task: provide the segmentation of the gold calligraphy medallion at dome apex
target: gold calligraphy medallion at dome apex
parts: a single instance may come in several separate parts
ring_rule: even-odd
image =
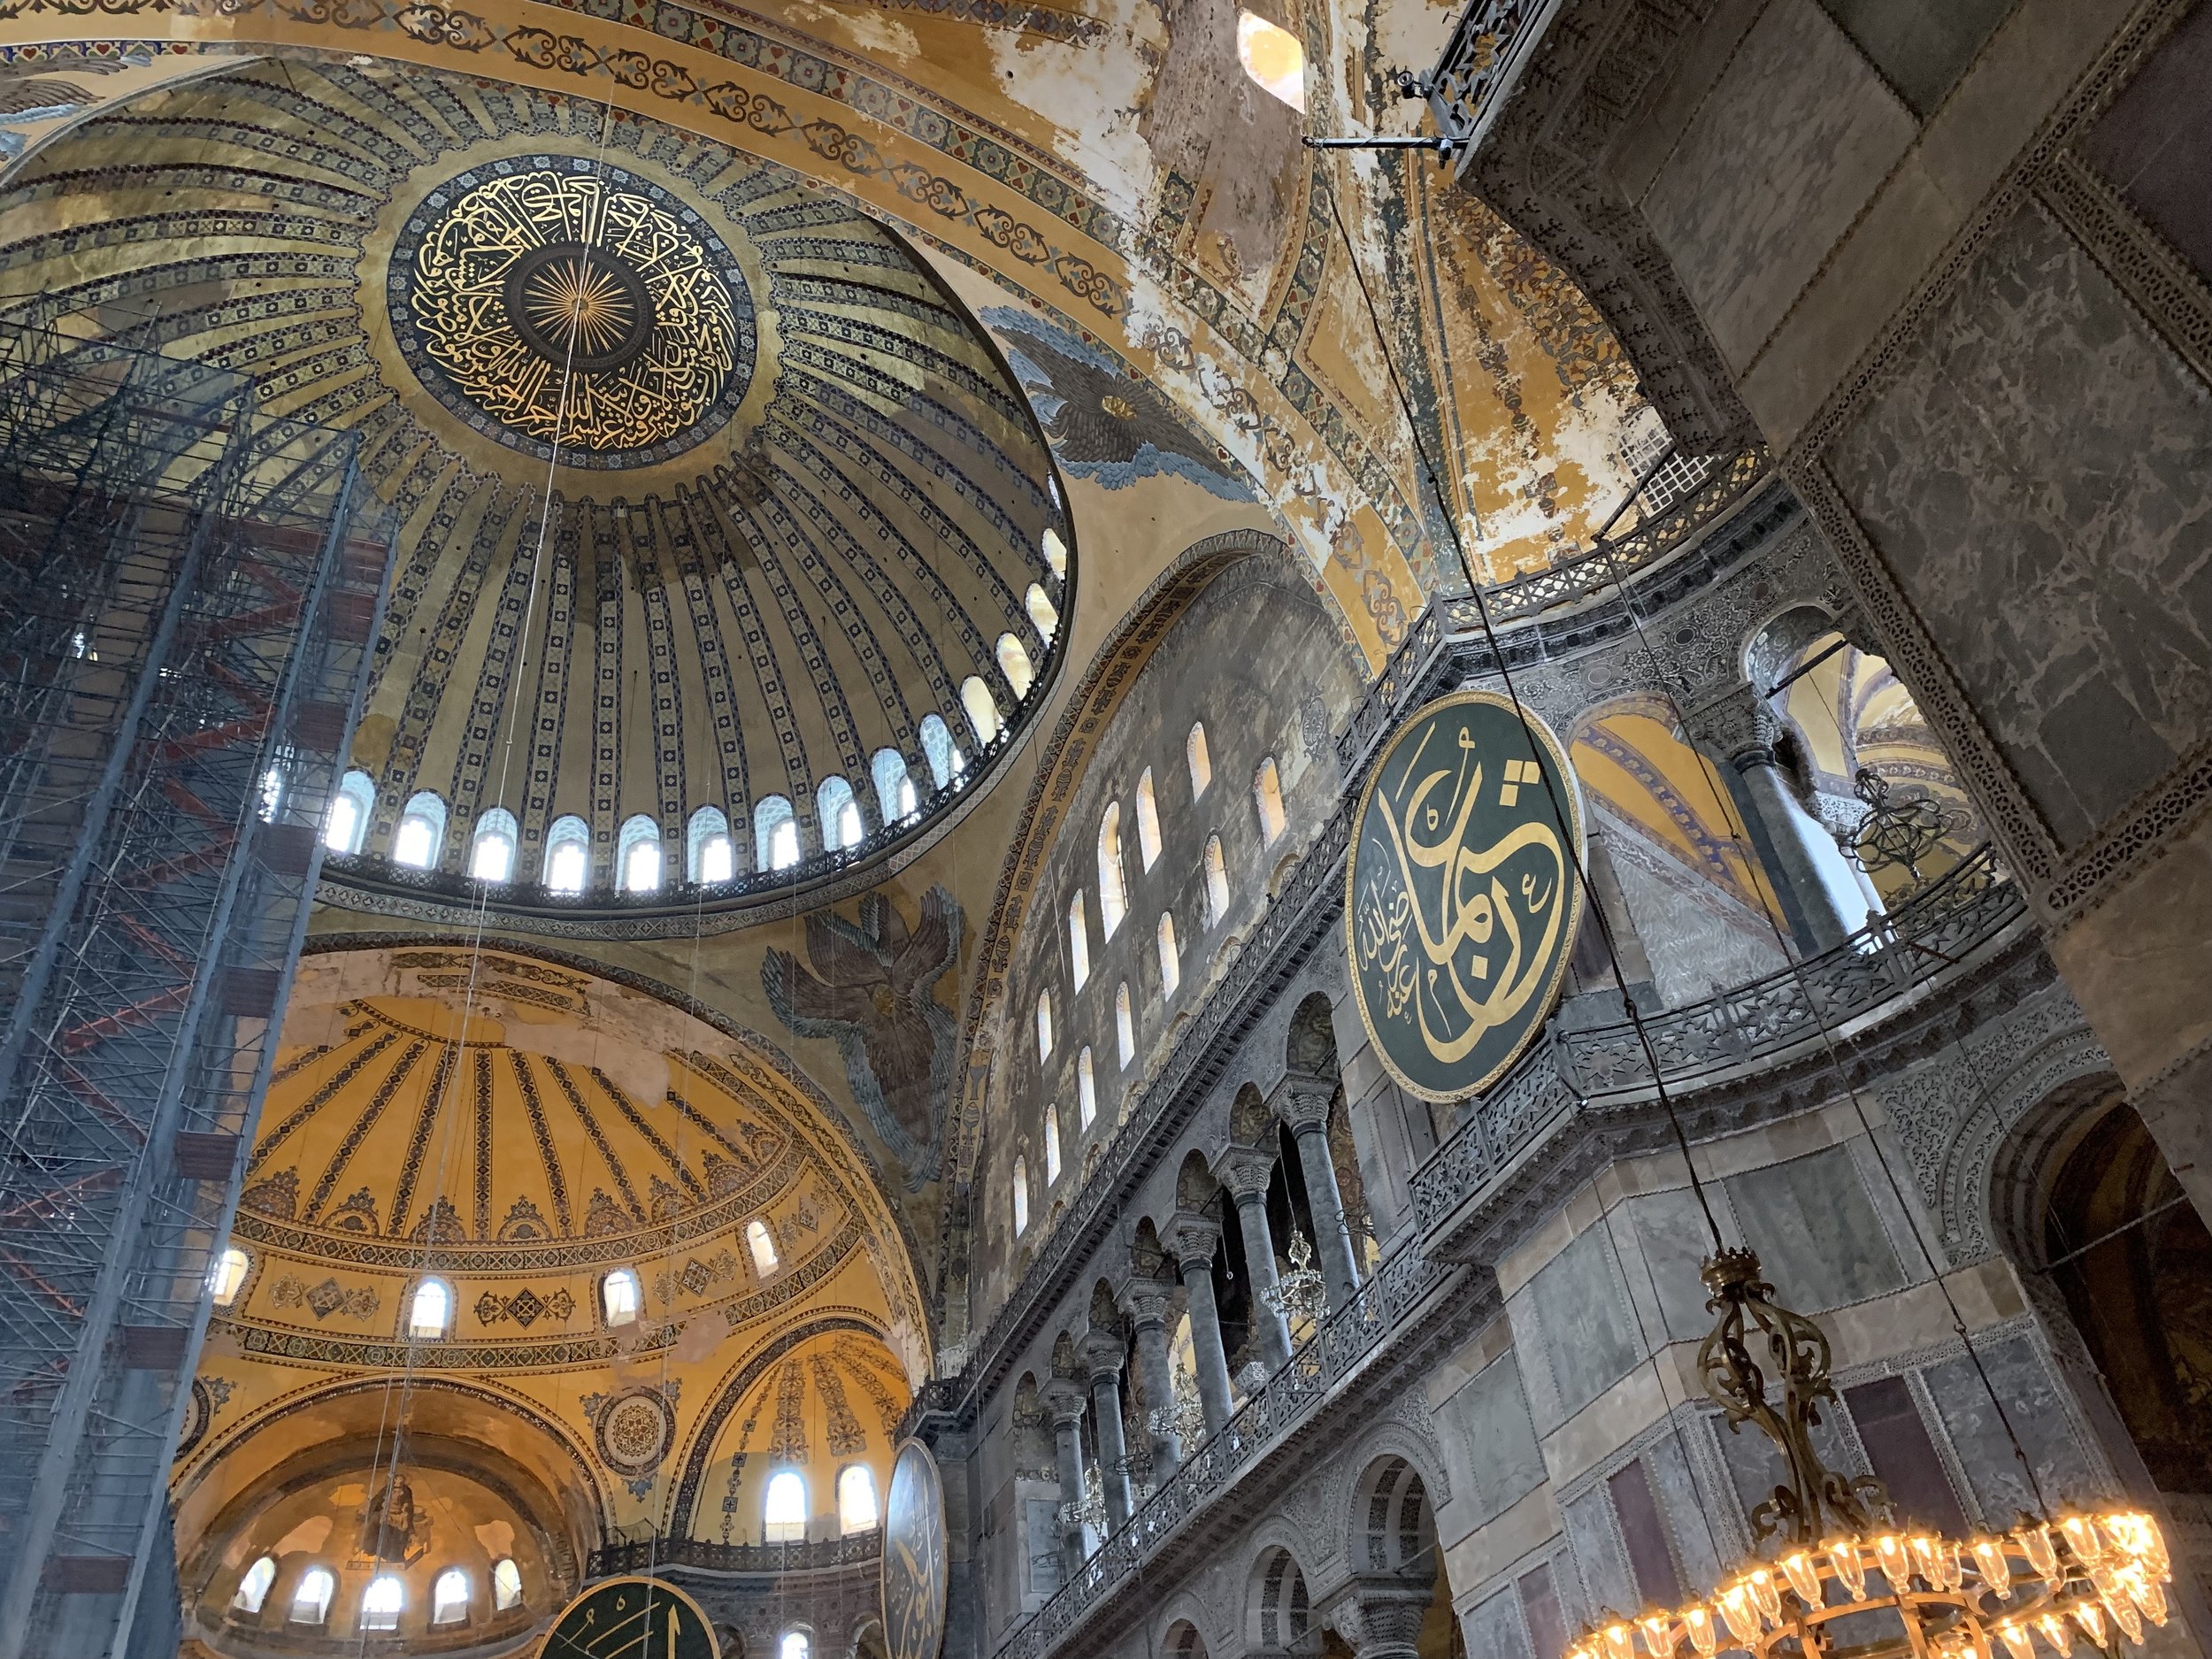
[[[615,167],[572,157],[536,157],[477,168],[435,192],[409,218],[394,250],[390,306],[399,346],[426,387],[469,425],[517,448],[584,466],[651,465],[700,442],[729,418],[749,380],[755,344],[752,313],[729,252],[698,215],[666,190]]]

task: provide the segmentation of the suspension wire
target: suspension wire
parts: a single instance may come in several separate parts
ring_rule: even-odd
[[[1494,627],[1481,585],[1475,580],[1467,550],[1383,329],[1371,289],[1333,185],[1327,191],[1333,218],[1341,238],[1409,435],[1449,535],[1461,572],[1475,602],[1486,641],[1532,752],[1542,752]],[[1655,1049],[1631,991],[1610,924],[1588,879],[1582,853],[1567,826],[1571,822],[1548,765],[1539,765],[1548,799],[1590,915],[1594,917],[1621,993],[1623,1005],[1644,1053],[1661,1105],[1683,1161],[1715,1254],[1727,1248],[1694,1158],[1684,1125],[1669,1094]],[[1640,1333],[1672,1436],[1676,1440],[1714,1559],[1719,1562],[1722,1554],[1695,1462],[1683,1435],[1680,1409],[1670,1403],[1665,1372],[1639,1313],[1635,1313]]]
[[[422,1340],[413,1333],[413,1302],[440,1240],[439,1214],[457,1130],[453,1114],[443,1111],[468,1042],[468,1028],[476,1007],[488,918],[491,882],[480,882],[474,900],[468,949],[471,961],[462,1001],[448,1041],[445,1081],[436,1108],[446,1119],[430,1207],[412,1285],[403,1293],[403,1359],[396,1372],[388,1376],[368,1487],[378,1491],[377,1464],[385,1464],[376,1540],[380,1561],[390,1504],[396,1492],[411,1422]],[[560,450],[573,386],[578,330],[571,329],[564,358],[530,570],[500,762],[498,796],[504,799],[521,714],[521,689],[528,663],[530,626],[542,579],[547,538],[555,504]],[[603,170],[611,134],[613,92],[611,86],[600,109],[600,129],[593,157],[594,177]],[[366,1655],[369,1632],[357,1622],[357,1654]],[[448,1321],[457,1323],[460,1313],[448,1285]],[[511,859],[521,854],[519,833]],[[390,1435],[388,1461],[385,1455],[387,1430]]]
[[[1831,1067],[1843,1087],[1899,1210],[1905,1217],[1916,1244],[1946,1304],[1953,1327],[2002,1426],[2014,1456],[2022,1467],[2039,1508],[2048,1513],[2047,1502],[2039,1479],[2013,1426],[2010,1417],[1989,1378],[1943,1271],[1937,1264],[1916,1206],[1908,1201],[1887,1154],[1875,1133],[1858,1089],[1847,1072],[1824,1019],[1819,1027]],[[1843,750],[1855,757],[1855,741],[1845,732],[1833,707],[1824,698],[1821,702]],[[1949,1038],[1962,1062],[1972,1067],[1962,1037],[1955,1031]],[[1791,971],[1809,1001],[1810,992],[1803,984],[1801,964],[1793,963]],[[1774,918],[1767,913],[1769,926],[1775,927]],[[1834,647],[1822,656],[1833,656]],[[1641,637],[1641,619],[1636,619]]]

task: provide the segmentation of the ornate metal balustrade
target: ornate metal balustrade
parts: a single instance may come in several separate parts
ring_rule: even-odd
[[[1411,1241],[1381,1263],[1351,1302],[1328,1317],[1269,1379],[1255,1391],[1220,1431],[1204,1438],[1177,1470],[1035,1614],[1012,1632],[998,1651],[999,1659],[1041,1659],[1109,1593],[1133,1577],[1142,1562],[1215,1496],[1227,1490],[1310,1417],[1341,1380],[1407,1323],[1451,1270],[1431,1263]]]
[[[2024,898],[1985,846],[1882,922],[1789,969],[1642,1022],[1668,1087],[1694,1086],[1754,1062],[1770,1061],[1801,1045],[1816,1043],[1952,968],[2026,914]],[[1491,1184],[1552,1125],[1591,1108],[1647,1094],[1654,1087],[1653,1069],[1633,1025],[1624,1021],[1571,1033],[1557,1032],[1531,1051],[1497,1087],[1466,1108],[1463,1126],[1413,1173],[1411,1185],[1420,1228],[1426,1237]]]
[[[874,1565],[881,1559],[881,1530],[872,1530],[833,1539],[786,1543],[734,1544],[689,1538],[650,1538],[620,1540],[601,1547],[591,1553],[588,1576],[592,1578],[627,1573],[649,1573],[670,1568],[690,1568],[719,1573],[774,1575]]]
[[[1536,45],[1557,8],[1557,0],[1471,0],[1458,19],[1438,61],[1418,88],[1428,102],[1438,135],[1450,142],[1457,154],[1473,147]]]

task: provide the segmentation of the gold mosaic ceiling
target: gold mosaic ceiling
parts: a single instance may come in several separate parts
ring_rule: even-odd
[[[624,823],[644,814],[674,849],[700,807],[718,808],[733,825],[739,893],[754,864],[753,808],[769,795],[789,799],[810,868],[826,844],[817,801],[829,779],[851,785],[872,850],[902,837],[941,805],[922,732],[934,715],[962,745],[971,783],[991,759],[964,709],[963,683],[979,678],[1010,732],[1042,698],[1067,588],[1045,555],[1047,529],[1067,534],[1031,409],[977,326],[905,243],[842,195],[718,144],[597,104],[422,70],[267,61],[142,95],[92,117],[31,158],[0,199],[0,314],[207,362],[254,378],[265,411],[357,431],[363,478],[397,529],[396,577],[354,761],[376,784],[366,861],[392,908],[401,872],[377,870],[409,797],[427,790],[447,803],[440,865],[455,882],[480,815],[501,808],[518,819],[517,881],[537,879],[550,825],[572,814],[589,827],[593,888],[605,898]],[[885,830],[873,768],[884,749],[902,756],[921,798],[916,820]],[[1010,634],[1029,660],[1034,686],[1001,666]]]

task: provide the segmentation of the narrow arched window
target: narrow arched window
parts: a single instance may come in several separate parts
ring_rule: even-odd
[[[603,1308],[606,1323],[610,1327],[627,1325],[636,1321],[641,1309],[641,1289],[638,1276],[632,1268],[623,1267],[610,1271],[602,1281]]]
[[[1125,1069],[1135,1056],[1135,1033],[1129,986],[1125,982],[1118,987],[1116,996],[1116,1024],[1119,1066]]]
[[[702,806],[690,816],[686,831],[686,866],[688,880],[703,886],[727,883],[734,878],[734,851],[726,817],[718,807]]]
[[[663,860],[658,826],[651,817],[641,814],[631,817],[623,825],[618,835],[617,865],[622,887],[626,892],[647,893],[657,890],[661,884]]]
[[[393,861],[408,867],[428,869],[436,864],[443,838],[447,815],[445,803],[434,793],[425,791],[411,796],[403,810],[393,842]]]
[[[1056,636],[1059,619],[1056,609],[1041,584],[1032,583],[1028,587],[1025,599],[1025,608],[1041,641],[1048,647]]]
[[[1157,952],[1162,979],[1164,1001],[1173,996],[1179,985],[1179,952],[1171,913],[1164,913],[1160,917],[1156,932]]]
[[[1212,771],[1206,733],[1202,722],[1193,724],[1187,739],[1187,757],[1194,802],[1202,796],[1211,782]]]
[[[1148,766],[1141,775],[1136,799],[1141,868],[1149,872],[1160,856],[1162,839],[1152,772]]]
[[[1090,966],[1085,902],[1083,894],[1079,890],[1071,900],[1068,916],[1071,971],[1073,987],[1079,990],[1087,980]]]
[[[998,709],[989,689],[979,677],[972,675],[963,681],[961,687],[962,703],[971,726],[979,742],[987,745],[993,741],[999,731],[1000,720]]]
[[[1056,1184],[1061,1170],[1061,1159],[1056,1107],[1048,1105],[1045,1110],[1043,1121],[1043,1140],[1045,1178],[1048,1187]]]
[[[1102,817],[1096,849],[1103,937],[1110,941],[1126,912],[1126,894],[1122,861],[1119,803],[1110,801]]]
[[[1052,1048],[1053,1037],[1052,1013],[1049,991],[1040,992],[1035,1012],[1036,1032],[1040,1060],[1048,1058]]]
[[[806,1487],[803,1477],[795,1471],[786,1469],[772,1475],[767,1486],[764,1508],[764,1534],[767,1542],[794,1542],[804,1540],[808,1516]]]
[[[432,1622],[433,1626],[455,1624],[465,1621],[469,1609],[470,1585],[468,1574],[464,1569],[455,1567],[447,1569],[439,1575],[434,1585]]]
[[[756,868],[766,871],[780,871],[795,867],[800,861],[800,848],[795,810],[790,801],[779,794],[763,798],[755,808]]]
[[[747,1223],[746,1236],[749,1248],[757,1276],[765,1280],[779,1270],[780,1259],[773,1237],[764,1219],[756,1218]]]
[[[232,1307],[250,1267],[250,1258],[242,1248],[234,1245],[226,1248],[216,1259],[210,1275],[210,1286],[213,1305],[222,1308]]]
[[[914,815],[918,806],[918,793],[905,757],[898,749],[887,748],[877,751],[872,760],[872,774],[877,794],[880,820],[886,824],[900,823]]]
[[[319,1626],[326,1621],[330,1603],[335,1590],[335,1578],[329,1570],[319,1566],[311,1568],[301,1578],[294,1592],[289,1616],[290,1623]]]
[[[826,850],[835,851],[856,846],[864,839],[865,832],[860,806],[849,784],[841,777],[833,776],[818,788],[817,812]]]
[[[847,1466],[838,1476],[837,1492],[841,1533],[848,1536],[874,1530],[879,1523],[876,1484],[872,1470],[865,1464],[854,1463]]]
[[[1305,110],[1305,51],[1298,36],[1248,10],[1242,10],[1238,19],[1239,58],[1248,77],[1269,95],[1302,114]]]
[[[231,1602],[231,1609],[251,1615],[259,1615],[276,1575],[276,1563],[273,1557],[265,1555],[256,1560],[242,1577]]]
[[[557,818],[549,829],[544,863],[544,886],[555,894],[575,895],[583,893],[589,879],[589,828],[581,818],[572,815]]]
[[[411,1300],[408,1325],[409,1335],[414,1339],[433,1340],[444,1338],[449,1329],[452,1302],[451,1291],[442,1281],[435,1279],[425,1279],[417,1285]]]
[[[361,1605],[360,1628],[366,1631],[396,1631],[404,1601],[404,1589],[402,1580],[396,1575],[387,1573],[375,1576],[365,1590]]]
[[[1220,837],[1217,834],[1209,837],[1204,854],[1204,876],[1208,906],[1208,922],[1210,926],[1218,925],[1227,914],[1231,894]]]
[[[949,728],[941,717],[931,713],[921,721],[919,734],[925,755],[930,766],[934,787],[942,789],[964,771],[964,757],[953,738]]]
[[[492,1576],[495,1610],[507,1610],[520,1604],[523,1594],[523,1585],[518,1565],[511,1558],[502,1558],[494,1564]]]
[[[1254,788],[1255,803],[1262,831],[1263,844],[1271,845],[1284,832],[1287,825],[1276,759],[1270,756],[1261,763],[1256,776]]]
[[[1087,1045],[1079,1052],[1077,1066],[1079,1128],[1087,1132],[1096,1117],[1096,1093],[1091,1047]]]
[[[472,878],[488,882],[504,883],[512,877],[518,830],[514,815],[503,809],[494,808],[478,817],[472,832],[469,872]]]
[[[776,1659],[810,1659],[810,1645],[809,1638],[805,1632],[793,1629],[780,1639]]]
[[[356,770],[346,772],[331,800],[324,833],[325,844],[329,850],[347,856],[359,853],[374,810],[374,784],[366,772]]]
[[[995,653],[1000,669],[1018,703],[1025,699],[1034,684],[1033,664],[1025,648],[1016,635],[1010,632],[1001,634],[996,643]]]
[[[1013,1230],[1017,1238],[1025,1232],[1029,1210],[1025,1157],[1017,1156],[1012,1165],[1012,1189],[1011,1197]]]
[[[1048,527],[1044,530],[1041,538],[1041,548],[1047,563],[1056,578],[1064,580],[1067,568],[1067,550],[1063,541],[1054,529]],[[1056,481],[1055,493],[1056,500],[1057,489]]]

